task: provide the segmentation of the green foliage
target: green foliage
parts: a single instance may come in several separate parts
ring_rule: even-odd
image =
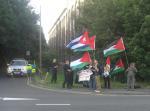
[[[53,59],[56,58],[56,53],[53,51],[51,51],[47,49],[47,51],[46,49],[43,53],[42,59],[43,57],[42,63],[43,61],[43,66],[47,68],[51,68],[50,67],[51,64]],[[54,53],[51,53],[52,52]]]
[[[97,38],[96,39],[96,46],[98,50],[100,50],[101,54],[103,49],[112,42],[116,40],[121,36],[124,36],[124,42],[127,50],[127,54],[129,59],[129,62],[136,62],[138,70],[139,70],[138,75],[145,80],[149,80],[150,78],[150,68],[149,70],[150,64],[150,36],[149,38],[150,32],[150,1],[148,0],[87,0],[83,3],[79,9],[81,13],[79,17],[77,19],[77,25],[76,23],[77,30],[81,30],[83,26],[84,27],[88,28],[91,34],[96,34]]]
[[[38,59],[39,45],[39,31],[41,27],[37,24],[37,23],[39,19],[39,15],[35,13],[29,5],[28,6],[29,0],[1,0],[0,7],[0,49],[0,57],[3,57],[8,60],[7,61],[13,58],[19,57],[26,58],[26,51],[30,49],[31,55],[30,59]],[[42,34],[42,49],[44,50],[46,46],[46,42],[43,33]]]

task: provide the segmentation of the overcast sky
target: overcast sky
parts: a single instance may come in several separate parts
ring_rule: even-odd
[[[47,41],[48,39],[48,32],[56,20],[59,16],[60,14],[63,10],[68,4],[68,1],[70,0],[31,0],[30,6],[31,4],[35,9],[38,14],[40,11],[40,3],[41,5],[41,17],[42,25],[46,39]]]

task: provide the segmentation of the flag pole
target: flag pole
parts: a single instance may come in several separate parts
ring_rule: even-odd
[[[93,52],[93,58],[95,61],[95,49]]]
[[[125,49],[125,54],[127,65],[128,67],[129,65],[127,54]],[[123,41],[123,37],[125,37],[125,34],[121,37]]]
[[[125,54],[127,65],[128,67],[129,65],[127,54],[125,49]]]
[[[41,28],[42,28],[41,24],[42,26],[41,21],[41,10],[42,6],[41,5],[41,1],[40,3],[40,29],[39,42],[39,65],[40,75],[42,72],[42,41],[41,43],[42,36],[41,38],[42,34],[42,29]]]
[[[95,50],[96,52],[95,43],[96,38],[94,41],[94,61],[95,59]]]

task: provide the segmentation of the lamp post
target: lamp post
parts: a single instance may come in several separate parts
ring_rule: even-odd
[[[40,29],[39,42],[39,63],[40,73],[42,70],[42,49],[41,36],[42,32],[41,34],[41,1],[40,4]]]

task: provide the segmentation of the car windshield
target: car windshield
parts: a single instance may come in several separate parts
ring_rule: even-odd
[[[14,66],[25,66],[26,65],[26,61],[22,60],[15,60],[10,63],[10,64]]]

